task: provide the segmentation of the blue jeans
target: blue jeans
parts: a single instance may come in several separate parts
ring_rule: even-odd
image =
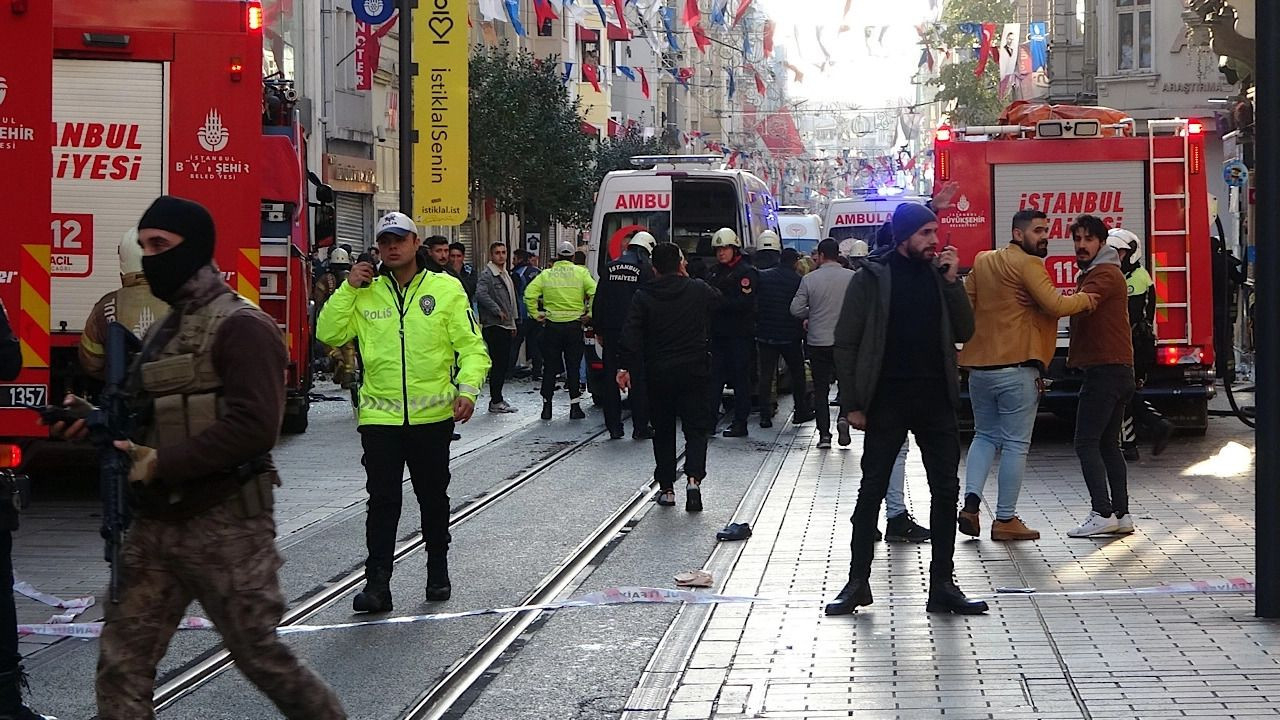
[[[998,501],[996,507],[996,519],[1009,520],[1015,516],[1039,400],[1036,380],[1039,374],[1037,368],[1015,367],[992,370],[972,370],[969,375],[969,387],[975,427],[975,434],[970,446],[966,463],[965,493],[981,497],[997,451],[1001,456],[998,474]]]
[[[904,441],[893,466],[885,499],[886,518],[892,518],[907,512],[904,493],[905,479],[905,464],[907,457],[909,443]]]

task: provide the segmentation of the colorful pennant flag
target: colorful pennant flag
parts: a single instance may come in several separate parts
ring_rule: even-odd
[[[537,24],[539,28],[548,22],[557,20],[558,16],[555,12],[550,0],[533,0]]]
[[[565,85],[569,82],[572,75],[574,64],[573,62],[564,62],[565,70],[562,81]]]
[[[767,94],[767,87],[759,71],[753,69],[754,78],[756,87],[758,93],[763,96]]]
[[[981,44],[980,44],[978,61],[974,71],[975,76],[981,77],[984,72],[988,61],[993,53],[997,29],[997,24],[993,22],[985,22],[981,24]]]
[[[624,12],[624,0],[613,0],[613,4],[618,21],[618,25],[623,32],[629,37],[631,33],[626,20]]]
[[[598,11],[602,28],[607,28],[609,24],[607,18],[606,12],[602,4],[601,0],[593,0],[594,5]]]
[[[598,93],[602,92],[600,84],[600,79],[597,66],[589,64],[583,64],[582,69],[583,75],[592,86],[593,90]]]
[[[737,26],[749,10],[752,0],[740,0],[739,6],[734,16],[733,25]]]
[[[727,74],[727,93],[729,100],[734,97],[736,90],[736,81],[733,68],[726,68]]]
[[[668,45],[673,52],[679,52],[680,48],[674,33],[674,8],[667,6],[663,6],[660,11]]]
[[[518,36],[523,37],[528,35],[520,20],[519,15],[519,7],[518,0],[504,0],[504,4],[506,9],[509,20]]]
[[[686,0],[683,16],[684,23],[690,28],[696,44],[701,52],[705,54],[710,45],[710,41],[701,27],[701,17],[700,10],[698,6],[698,0]]]
[[[763,53],[766,58],[771,57],[773,50],[774,42],[775,22],[771,19],[765,20],[763,31]]]
[[[627,66],[617,66],[616,68],[617,72],[631,81],[635,81],[637,78],[631,67]]]
[[[642,93],[645,99],[650,99],[650,88],[646,73],[643,67],[637,67],[641,82],[641,87]]]
[[[729,0],[713,0],[712,15],[712,24],[718,27],[724,27],[726,24],[728,9],[728,4]]]

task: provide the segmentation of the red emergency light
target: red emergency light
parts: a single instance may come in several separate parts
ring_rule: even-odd
[[[1187,133],[1190,135],[1201,135],[1204,131],[1204,125],[1199,119],[1189,119],[1187,126]]]
[[[1159,365],[1170,366],[1182,364],[1200,364],[1202,360],[1202,349],[1197,346],[1161,346],[1158,351],[1157,357]]]
[[[944,143],[952,141],[952,127],[946,124],[939,126],[935,133],[935,143]]]
[[[257,31],[262,29],[264,20],[263,11],[261,5],[257,2],[252,2],[247,4],[246,13],[247,28],[251,31]]]
[[[242,80],[243,66],[241,58],[237,57],[230,58],[229,67],[230,78],[232,82],[238,82]]]
[[[23,457],[21,447],[14,444],[0,444],[0,468],[5,469],[18,469],[22,464]]]

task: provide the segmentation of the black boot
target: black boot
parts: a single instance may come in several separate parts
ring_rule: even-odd
[[[825,614],[829,616],[851,614],[860,606],[868,606],[874,603],[868,580],[862,579],[855,579],[851,578],[842,589],[833,602],[825,605]]]
[[[353,600],[353,609],[357,612],[384,613],[393,610],[392,598],[389,583],[391,575],[390,569],[375,568],[367,571],[367,582],[364,590],[356,595]]]
[[[544,400],[541,415],[541,420],[552,420],[552,402],[549,400]]]
[[[570,419],[575,420],[585,419],[586,416],[583,410],[582,410],[578,401],[574,401],[571,403],[570,416],[569,414]]]
[[[736,423],[736,422],[727,429],[723,431],[722,436],[727,438],[744,437],[748,435],[747,427],[745,423]]]
[[[989,609],[986,601],[976,600],[970,600],[958,587],[953,580],[931,581],[926,610],[931,613],[950,613],[971,615],[986,613]]]
[[[27,689],[27,679],[22,667],[18,666],[14,671],[0,674],[0,720],[56,720],[56,718],[38,713],[26,706],[22,699],[22,692]]]
[[[429,551],[427,566],[427,583],[425,592],[426,600],[431,601],[445,601],[451,598],[451,583],[448,570],[447,551]]]

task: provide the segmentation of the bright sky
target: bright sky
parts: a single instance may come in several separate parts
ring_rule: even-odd
[[[838,34],[845,0],[757,0],[776,22],[775,43],[786,48],[788,58],[804,75],[803,82],[797,83],[789,72],[789,94],[795,98],[854,103],[870,108],[891,104],[903,97],[914,99],[915,89],[910,81],[917,67],[921,51],[915,26],[935,16],[930,0],[853,0],[850,12],[843,22],[851,29]],[[818,68],[826,60],[822,46],[830,53],[831,61],[823,71]],[[866,29],[875,26],[869,52]],[[888,26],[880,46],[880,27]],[[818,43],[819,27],[822,41]]]

